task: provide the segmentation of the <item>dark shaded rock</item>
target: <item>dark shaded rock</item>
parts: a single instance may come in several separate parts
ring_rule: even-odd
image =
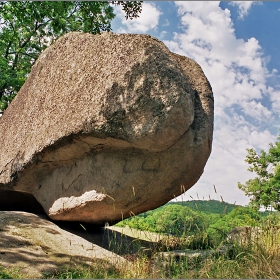
[[[21,211],[33,213],[37,214],[41,214],[45,213],[43,208],[34,197],[32,194],[28,193],[13,191],[0,191],[0,211]]]

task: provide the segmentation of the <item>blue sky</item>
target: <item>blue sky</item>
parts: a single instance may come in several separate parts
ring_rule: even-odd
[[[268,144],[277,140],[280,126],[279,118],[280,108],[280,59],[280,2],[233,1],[235,2],[206,1],[150,2],[144,0],[142,13],[138,19],[126,20],[123,12],[120,7],[115,7],[116,18],[112,22],[113,33],[136,33],[149,34],[164,42],[171,51],[192,58],[200,64],[212,87],[215,99],[215,113],[213,146],[212,153],[207,163],[203,174],[197,184],[187,191],[183,199],[189,201],[190,197],[203,199],[220,199],[221,195],[225,201],[245,205],[250,201],[237,186],[238,182],[244,183],[255,175],[247,171],[248,165],[244,161],[247,154],[246,148],[263,149],[268,150]],[[212,185],[216,185],[216,194]]]

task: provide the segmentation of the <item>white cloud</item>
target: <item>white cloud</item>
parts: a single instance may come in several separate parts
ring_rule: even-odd
[[[270,98],[272,102],[272,107],[273,111],[277,114],[280,114],[280,105],[279,107],[280,101],[280,90],[275,90],[271,87],[269,87],[268,90],[270,97]]]
[[[252,101],[244,103],[243,109],[246,111],[247,115],[248,115],[256,119],[257,120],[261,120],[269,118],[272,116],[272,112],[266,107],[261,104],[260,102],[255,102],[257,101],[253,100]]]
[[[260,99],[266,90],[265,81],[268,73],[265,67],[259,42],[254,38],[250,38],[247,42],[242,39],[237,39],[234,32],[229,10],[222,10],[219,6],[219,2],[175,2],[178,7],[178,12],[181,17],[181,22],[185,28],[184,33],[175,33],[173,41],[164,41],[165,44],[173,51],[190,57],[197,61],[202,67],[205,73],[212,85],[215,94],[216,103],[222,110],[235,104],[241,106],[245,114],[262,119],[263,115],[268,116],[267,110],[261,106],[258,101],[256,109],[261,109],[262,115],[256,114],[252,107],[252,98]]]
[[[150,30],[156,29],[158,25],[159,19],[161,13],[156,7],[153,3],[147,3],[143,2],[142,9],[142,11],[139,17],[135,19],[131,20],[126,20],[124,11],[122,10],[120,6],[115,7],[115,11],[117,16],[120,18],[122,23],[124,27],[118,29],[117,32],[120,33],[128,33],[126,32],[135,33],[145,33]]]
[[[245,160],[247,153],[246,148],[268,149],[268,143],[275,142],[276,138],[267,130],[263,131],[259,131],[249,123],[245,121],[243,117],[236,114],[231,120],[227,116],[217,124],[220,127],[214,131],[213,148],[211,155],[206,165],[204,173],[196,185],[186,192],[183,199],[190,199],[189,195],[195,198],[198,194],[200,199],[204,198],[208,199],[210,194],[211,199],[216,199],[220,200],[221,195],[225,201],[233,203],[237,200],[237,204],[245,205],[249,202],[249,198],[245,197],[244,192],[238,189],[237,184],[239,182],[244,183],[249,179],[255,176],[253,173],[247,171],[248,167],[249,167]],[[217,190],[217,195],[214,190],[213,185],[215,185]]]
[[[167,33],[168,35],[168,32],[166,31],[162,31],[159,36],[161,39],[165,37]]]
[[[270,142],[275,142],[276,138],[268,129],[263,130],[264,123],[273,127],[274,114],[263,100],[269,96],[275,111],[279,110],[276,104],[280,104],[280,92],[266,86],[267,79],[271,74],[267,69],[260,44],[255,38],[251,38],[247,41],[236,38],[230,11],[221,9],[218,2],[178,2],[176,4],[184,31],[180,33],[174,33],[173,40],[164,42],[172,51],[192,58],[199,63],[212,85],[215,101],[215,127],[212,154],[206,166],[205,171],[198,183],[186,193],[185,199],[190,195],[196,198],[196,192],[200,196],[216,198],[222,196],[224,200],[231,202],[237,201],[243,205],[249,201],[237,187],[237,181],[243,183],[255,175],[247,171],[248,166],[244,161],[247,154],[246,148],[267,149]],[[249,9],[252,4],[241,6],[243,16]],[[218,188],[218,194],[214,193],[213,184]]]
[[[165,19],[165,21],[163,25],[164,26],[170,26],[170,23],[168,19]]]
[[[247,154],[246,148],[262,149],[267,150],[270,142],[275,142],[277,137],[272,132],[279,126],[280,98],[280,90],[268,86],[268,79],[278,80],[277,71],[269,72],[266,67],[269,57],[264,57],[260,43],[256,38],[251,38],[246,41],[242,39],[237,39],[235,33],[230,11],[227,9],[223,10],[219,5],[220,1],[179,1],[174,3],[177,10],[180,28],[172,26],[173,22],[168,19],[171,27],[175,29],[172,40],[163,41],[171,51],[192,58],[200,64],[213,89],[215,101],[215,127],[212,153],[206,165],[204,173],[196,185],[189,190],[183,198],[188,199],[190,195],[196,198],[196,193],[201,197],[219,199],[221,195],[225,201],[232,202],[237,201],[238,204],[246,204],[249,200],[237,186],[237,182],[245,183],[248,179],[254,177],[254,173],[247,172],[248,164],[244,161]],[[117,32],[145,32],[157,29],[159,20],[160,12],[154,4],[144,2],[141,23],[132,23],[136,20],[126,22],[121,14],[122,28]],[[239,10],[240,17],[244,17],[255,2],[235,2]],[[157,37],[161,40],[167,33],[162,27]],[[214,193],[213,185],[217,188],[218,194]]]
[[[260,4],[260,1],[234,1],[230,2],[231,5],[239,7],[238,8],[238,12],[239,16],[240,19],[244,19],[245,16],[249,14],[248,13],[253,4]]]

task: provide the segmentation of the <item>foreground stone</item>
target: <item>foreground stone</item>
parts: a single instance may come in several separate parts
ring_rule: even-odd
[[[195,184],[201,175],[211,151],[213,126],[213,96],[210,84],[198,64],[190,59],[170,52],[163,43],[147,35],[118,34],[106,33],[95,35],[76,33],[68,33],[42,53],[34,65],[26,83],[0,119],[0,190],[12,190],[32,194],[42,206],[49,217],[55,220],[82,221],[100,224],[117,221],[135,214],[159,207],[188,189]]]
[[[206,258],[211,256],[216,252],[213,250],[173,250],[175,251],[163,252],[159,252],[153,255],[150,262],[149,271],[153,279],[154,278],[170,278],[174,277],[174,273],[176,270],[177,274],[179,270],[193,269]]]
[[[31,278],[45,278],[44,273],[52,274],[61,269],[66,268],[73,268],[77,265],[99,265],[101,270],[110,267],[120,269],[128,268],[131,264],[123,258],[105,249],[74,234],[67,232],[48,220],[47,216],[34,214],[23,212],[0,211],[0,264],[6,268],[19,269],[18,273],[24,277]]]
[[[158,252],[153,255],[150,261],[149,270],[152,278],[170,278],[174,277],[174,272],[177,273],[181,270],[182,271],[186,270],[191,270],[197,268],[201,262],[208,258],[213,258],[216,256],[220,256],[228,254],[230,248],[226,246],[222,246],[215,249],[199,250],[200,249],[194,250],[187,249],[183,250],[174,250],[163,252]]]
[[[227,243],[232,244],[238,244],[239,246],[252,244],[253,243],[257,243],[260,238],[263,237],[264,233],[262,229],[256,226],[255,227],[247,226],[241,226],[233,229],[229,232],[226,239]]]

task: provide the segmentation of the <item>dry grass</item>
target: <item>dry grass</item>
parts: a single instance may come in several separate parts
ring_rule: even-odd
[[[104,278],[127,279],[135,278],[140,279],[155,278],[175,278],[179,279],[186,278],[201,279],[201,278],[224,279],[236,279],[240,278],[247,279],[273,279],[280,278],[280,228],[274,223],[267,223],[259,226],[258,236],[252,231],[246,232],[246,238],[242,238],[238,237],[232,241],[224,242],[224,248],[227,248],[226,252],[222,254],[215,253],[205,258],[198,258],[191,262],[185,258],[180,259],[170,258],[163,268],[151,270],[151,256],[140,250],[135,254],[127,251],[126,258],[131,261],[131,267],[126,267],[117,268],[104,261],[98,261],[90,265],[74,265],[70,267],[65,267],[51,275],[42,275],[42,278],[59,278],[64,279],[87,278]],[[0,266],[0,278],[4,279],[11,278],[23,278],[25,275],[19,275],[17,269],[9,270]],[[132,234],[136,234],[140,237],[150,241],[154,238],[159,238],[151,233],[144,233],[134,230],[130,230]],[[111,235],[111,244],[114,246],[122,246],[118,240],[114,240],[114,235]],[[129,229],[122,229],[125,235]]]
[[[118,278],[127,279],[131,278],[144,279],[157,277],[155,278],[188,278],[199,279],[203,278],[222,279],[235,279],[239,278],[248,279],[271,279],[280,278],[280,252],[279,248],[280,240],[280,229],[271,226],[269,227],[263,227],[261,233],[258,238],[250,236],[246,239],[250,241],[242,244],[236,241],[227,245],[228,250],[224,255],[214,254],[204,259],[197,259],[197,261],[191,263],[185,259],[170,259],[168,263],[155,274],[151,271],[150,266],[151,260],[147,255],[139,253],[135,258],[131,257],[132,265],[130,269],[112,270],[108,272],[108,268],[101,267],[93,272],[93,268],[82,269],[78,268],[73,272],[67,274],[68,278],[97,278],[103,276],[102,278]],[[56,278],[61,278],[66,272],[56,275]],[[100,274],[100,271],[104,271],[107,269],[106,273]]]

